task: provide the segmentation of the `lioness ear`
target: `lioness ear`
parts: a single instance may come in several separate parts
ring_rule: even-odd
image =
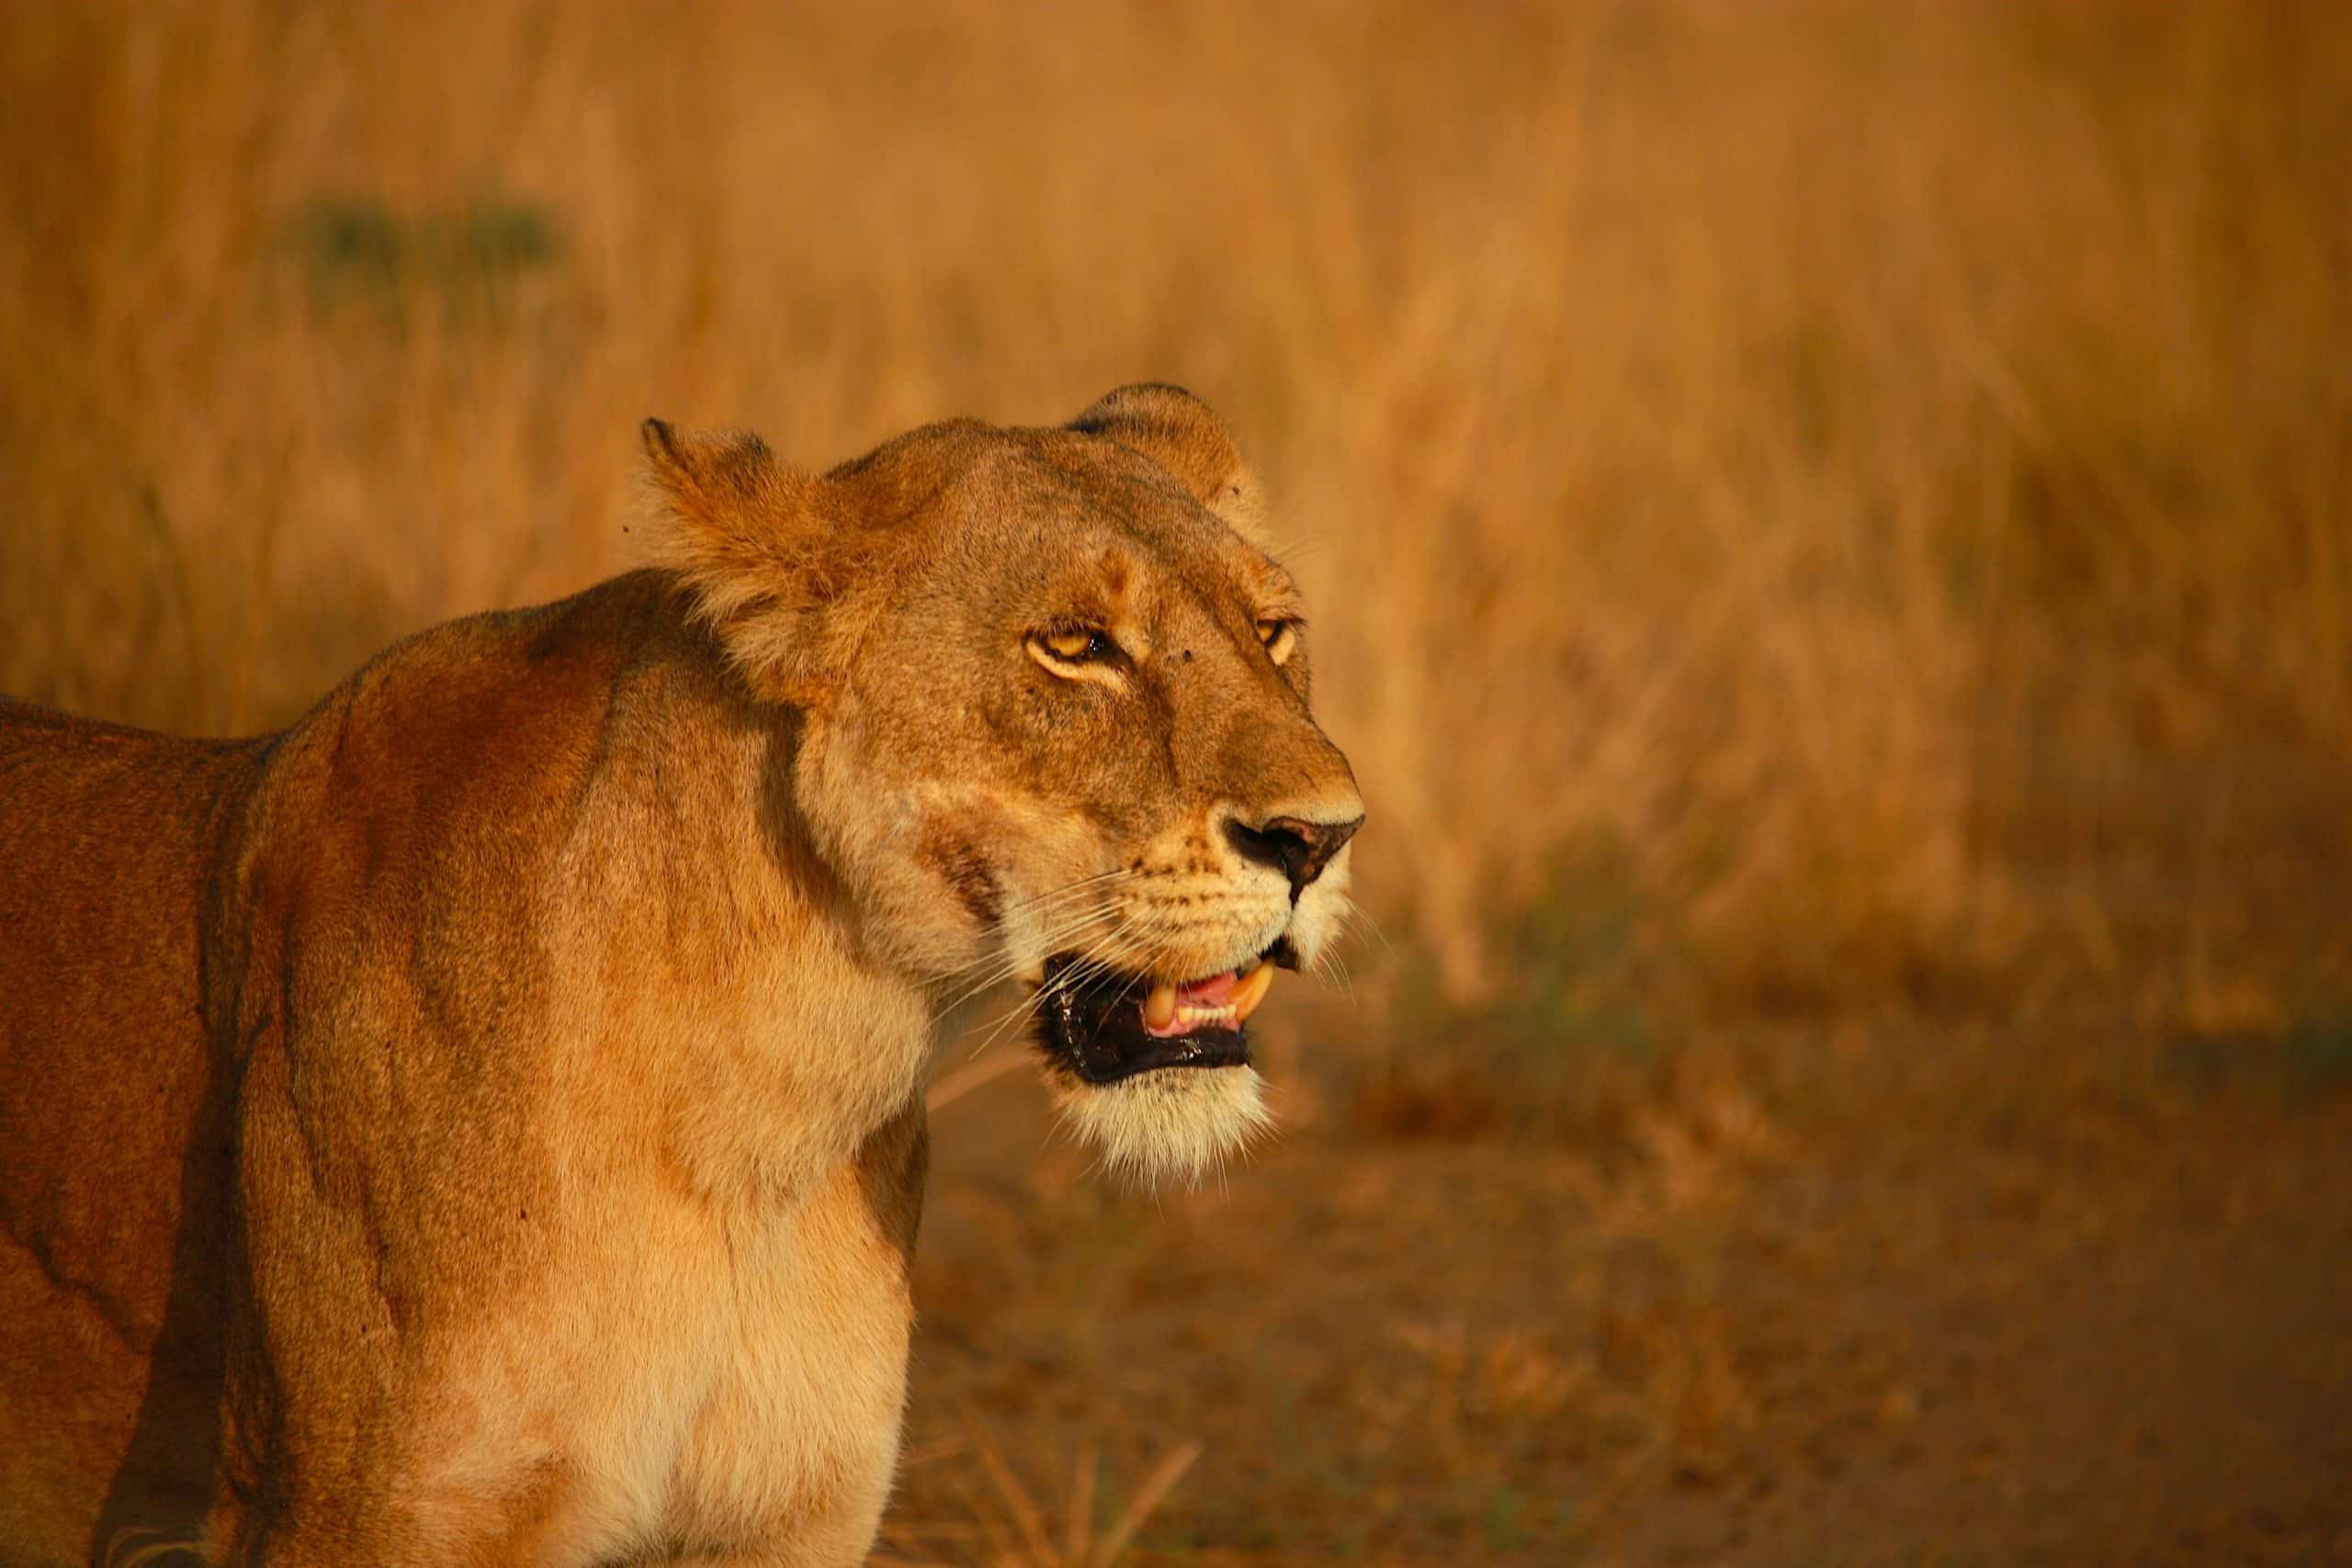
[[[1155,461],[1208,510],[1260,548],[1268,548],[1263,492],[1223,423],[1203,400],[1182,388],[1158,382],[1120,387],[1103,397],[1071,423],[1071,429],[1109,438]]]
[[[697,615],[714,628],[732,660],[764,694],[784,701],[808,701],[823,682],[827,664],[822,612],[841,595],[844,569],[820,503],[820,482],[777,461],[760,437],[746,432],[683,432],[657,418],[641,425],[656,520],[650,554],[653,563],[676,571],[690,594]]]

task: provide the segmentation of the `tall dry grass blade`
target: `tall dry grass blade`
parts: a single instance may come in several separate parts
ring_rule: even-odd
[[[1097,1547],[1087,1568],[1110,1568],[1134,1537],[1202,1453],[1203,1444],[1192,1439],[1170,1450],[1129,1502],[1123,1513]]]
[[[1002,1510],[990,1505],[986,1495],[959,1470],[952,1478],[952,1488],[969,1510],[977,1525],[977,1532],[985,1539],[993,1554],[989,1561],[1019,1564],[1022,1560],[1020,1551],[1001,1516]]]
[[[937,1112],[965,1096],[1018,1067],[1025,1058],[1017,1044],[993,1048],[989,1055],[961,1066],[940,1077],[928,1091],[926,1102],[929,1111]]]
[[[1064,1556],[1070,1568],[1085,1568],[1091,1547],[1093,1508],[1099,1467],[1099,1451],[1090,1439],[1080,1443],[1074,1463],[1074,1473],[1066,1529]]]
[[[964,1420],[984,1470],[1004,1503],[1008,1512],[1041,1568],[1059,1568],[1060,1560],[1051,1543],[1042,1513],[1012,1470],[977,1412],[967,1405],[964,1409]]]
[[[949,1435],[906,1450],[900,1455],[899,1467],[902,1472],[931,1464],[963,1452],[968,1445],[966,1439]]]

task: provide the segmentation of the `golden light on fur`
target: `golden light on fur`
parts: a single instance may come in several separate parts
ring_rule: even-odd
[[[819,476],[790,468],[756,437],[643,425],[659,563],[553,604],[435,626],[384,652],[278,735],[198,743],[1,703],[0,995],[0,1208],[28,1217],[0,1262],[0,1553],[12,1565],[156,1560],[192,1538],[216,1562],[636,1562],[646,1541],[724,1541],[760,1561],[847,1565],[866,1554],[889,1489],[906,1389],[910,1263],[927,1155],[923,1084],[956,996],[1046,964],[1096,987],[1084,1029],[1058,1036],[1092,1084],[1065,1087],[1064,1114],[1115,1169],[1151,1182],[1195,1180],[1268,1125],[1261,1084],[1243,1061],[1235,970],[1278,942],[1311,957],[1345,911],[1345,869],[1301,871],[1311,823],[1362,818],[1349,764],[1310,716],[1305,652],[1273,671],[1251,626],[1296,596],[1287,574],[1222,517],[1251,488],[1216,418],[1190,393],[1160,386],[1112,394],[1102,428],[929,425]],[[1134,989],[1161,971],[1197,977],[1169,1033],[1147,1033]]]
[[[1050,1081],[1061,1122],[1077,1138],[1099,1149],[1108,1169],[1148,1186],[1194,1184],[1273,1129],[1274,1119],[1265,1102],[1264,1083],[1253,1067],[1233,1066],[1218,1068],[1162,1068],[1104,1086],[1086,1085],[1056,1075]]]

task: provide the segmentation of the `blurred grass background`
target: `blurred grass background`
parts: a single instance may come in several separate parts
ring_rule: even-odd
[[[753,425],[796,460],[822,465],[939,416],[1056,422],[1123,380],[1179,380],[1225,413],[1270,482],[1316,608],[1320,707],[1369,797],[1358,885],[1387,936],[1357,953],[1356,1045],[1306,1065],[1370,1132],[1465,1137],[1570,1126],[1595,1062],[1645,1059],[1725,1021],[1977,1020],[2065,1040],[2090,1020],[2174,1043],[2193,1072],[2255,1050],[2341,1078],[2352,945],[2339,894],[2352,852],[2352,6],[2283,3],[1232,5],[1038,5],[24,4],[1,5],[0,691],[143,725],[218,733],[283,724],[389,638],[458,613],[554,596],[626,567],[637,418]]]
[[[2279,777],[2352,763],[2352,17],[2336,6],[2212,5],[1429,6],[11,6],[6,18],[1,419],[0,689],[141,724],[216,732],[281,724],[388,638],[452,614],[557,594],[626,566],[631,423],[642,413],[757,426],[803,462],[824,463],[948,412],[1046,422],[1124,378],[1180,379],[1225,411],[1273,484],[1318,609],[1329,716],[1371,792],[1363,882],[1457,1005],[1489,1001],[1509,962],[1494,930],[1596,852],[1647,912],[1626,953],[1674,951],[1715,999],[1810,1006],[1979,983],[2053,937],[2099,959],[2131,935],[2173,943],[2168,962],[2231,932],[2154,931],[2080,874],[2110,836],[2141,837],[2220,925]]]

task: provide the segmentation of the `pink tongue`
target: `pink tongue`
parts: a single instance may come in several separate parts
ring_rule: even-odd
[[[1236,983],[1236,973],[1228,971],[1207,979],[1179,986],[1176,995],[1178,1006],[1221,1006],[1227,1001]]]
[[[1187,1028],[1181,1010],[1187,1007],[1218,1007],[1227,1002],[1237,982],[1235,974],[1229,971],[1206,979],[1180,986],[1176,989],[1173,1013],[1165,1026],[1154,1027],[1149,1021],[1147,998],[1138,998],[1137,1006],[1142,1014],[1146,1032],[1156,1038],[1170,1038],[1184,1033]]]

